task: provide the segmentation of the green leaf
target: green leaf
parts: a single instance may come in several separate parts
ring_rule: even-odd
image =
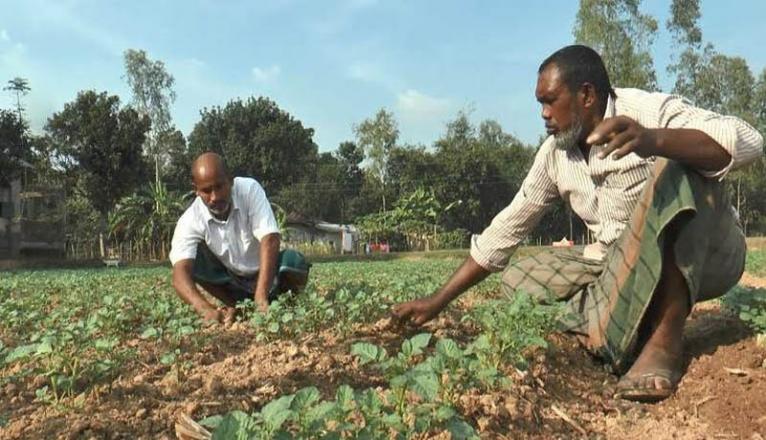
[[[95,341],[95,347],[96,349],[105,351],[112,350],[119,342],[118,338],[113,337],[111,338],[100,338]]]
[[[290,409],[290,407],[295,397],[294,395],[287,395],[274,400],[263,407],[260,413],[269,431],[273,432],[281,428],[282,424],[291,417],[293,413]]]
[[[330,413],[337,409],[337,404],[334,402],[322,402],[313,407],[305,413],[305,417],[309,423],[313,423],[318,422],[318,427],[324,426],[324,421],[328,418]]]
[[[354,397],[357,403],[365,414],[369,415],[380,414],[383,403],[378,394],[374,389],[368,389],[364,391],[359,393]]]
[[[253,419],[245,413],[241,411],[234,411],[224,416],[212,434],[212,440],[248,440],[258,432],[257,425]]]
[[[317,388],[312,386],[304,388],[295,393],[295,397],[291,404],[290,409],[299,413],[304,411],[308,409],[318,401],[321,397],[319,392]]]
[[[448,358],[453,359],[459,359],[463,356],[463,352],[455,341],[451,339],[440,339],[436,344],[436,352]]]
[[[224,418],[222,415],[214,415],[205,418],[199,421],[198,423],[203,426],[213,429],[217,428],[220,425]]]
[[[159,336],[159,332],[156,328],[152,327],[149,327],[144,330],[140,336],[141,339],[146,339],[155,338]]]
[[[429,402],[433,402],[438,395],[439,387],[439,380],[436,374],[432,372],[419,372],[411,377],[412,389],[426,401]]]
[[[457,440],[479,439],[478,435],[472,426],[467,423],[466,422],[456,418],[452,418],[447,424],[447,430],[451,433],[452,439]]]
[[[382,348],[370,343],[360,342],[352,345],[351,354],[359,357],[361,366],[372,362],[382,362],[387,356],[386,351]]]
[[[411,355],[418,355],[422,353],[423,349],[427,347],[430,341],[431,337],[431,333],[421,333],[411,338],[407,341],[404,342],[410,342],[411,351]]]
[[[160,361],[163,365],[170,365],[174,363],[176,359],[176,354],[172,352],[168,352],[161,356]]]
[[[440,406],[437,410],[434,415],[438,421],[442,421],[447,420],[455,416],[457,413],[453,407],[444,405],[446,406]]]
[[[347,411],[351,410],[354,406],[354,390],[348,385],[343,384],[339,387],[336,392],[336,401],[339,406],[342,410]]]
[[[19,346],[9,352],[5,359],[5,363],[10,363],[20,359],[23,359],[36,352],[39,344],[31,344],[27,345]]]
[[[391,413],[393,414],[388,414],[382,417],[381,421],[384,425],[399,431],[404,431],[406,427],[401,419],[397,413]]]
[[[49,354],[53,352],[53,348],[51,344],[52,343],[45,341],[47,342],[43,342],[39,343],[35,352],[35,355],[38,355]]]

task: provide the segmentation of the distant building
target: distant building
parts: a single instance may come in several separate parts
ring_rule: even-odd
[[[24,256],[39,254],[64,256],[66,248],[65,226],[66,222],[65,197],[63,189],[33,184],[32,167],[26,163],[21,163],[25,170],[23,176],[9,181],[0,177],[0,258],[17,258]]]
[[[290,213],[287,217],[285,223],[285,228],[286,232],[283,240],[289,245],[324,245],[332,250],[333,253],[356,253],[358,250],[359,231],[355,226],[347,224],[335,224],[326,222],[321,220],[311,219],[297,213]]]

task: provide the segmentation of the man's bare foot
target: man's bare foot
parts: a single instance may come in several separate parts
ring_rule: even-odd
[[[682,359],[680,350],[668,350],[651,345],[647,345],[631,368],[618,382],[616,396],[624,399],[642,402],[655,402],[665,399],[673,394],[681,377]]]

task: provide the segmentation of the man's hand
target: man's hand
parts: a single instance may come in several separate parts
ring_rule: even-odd
[[[221,323],[226,325],[231,324],[235,321],[236,315],[236,309],[232,307],[224,307],[220,308],[211,308],[202,313],[203,321],[210,323]]]
[[[268,300],[266,299],[262,299],[262,300],[256,297],[255,301],[258,308],[260,312],[265,314],[268,312],[269,304]]]
[[[392,314],[402,322],[409,321],[417,325],[421,325],[429,321],[439,314],[439,313],[445,306],[432,297],[426,297],[415,300],[398,304],[392,308]]]
[[[612,154],[612,158],[616,160],[621,158],[632,152],[644,158],[658,155],[658,140],[655,131],[644,127],[634,120],[625,116],[618,116],[603,120],[596,127],[586,140],[587,144],[594,145],[607,144],[597,157],[603,159]]]

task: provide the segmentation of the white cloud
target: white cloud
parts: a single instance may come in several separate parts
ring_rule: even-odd
[[[0,31],[0,40],[6,42],[10,42],[10,37],[7,31],[8,30],[3,29],[1,30]]]
[[[433,122],[447,116],[451,110],[452,105],[448,99],[432,97],[413,89],[409,89],[397,95],[397,108],[403,119],[415,122],[417,121],[426,122],[426,121]]]
[[[281,72],[281,68],[277,65],[273,65],[266,68],[254,67],[252,70],[252,74],[256,81],[261,82],[269,82],[273,80],[278,77]]]

